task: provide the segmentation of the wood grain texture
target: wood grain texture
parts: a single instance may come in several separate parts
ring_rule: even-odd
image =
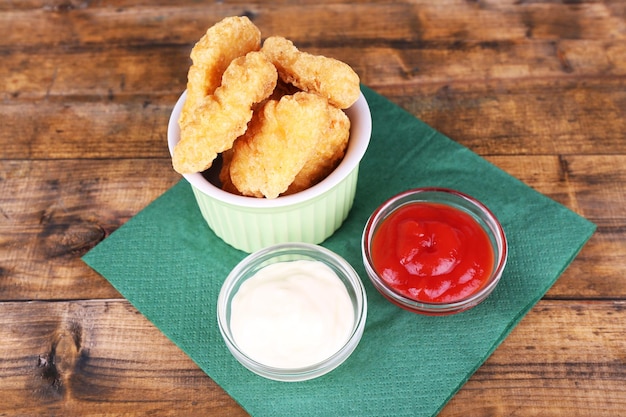
[[[2,411],[3,415],[80,415],[84,416],[145,415],[245,415],[237,404],[207,377],[191,360],[129,304],[121,300],[102,300],[98,301],[7,303],[0,303],[0,336],[4,342],[0,345],[0,369],[3,376],[0,380],[0,390],[3,394]]]
[[[489,83],[473,86],[473,81],[460,85],[440,85],[427,87],[406,85],[402,88],[373,86],[375,90],[438,130],[481,155],[516,155],[623,154],[626,122],[622,116],[626,100],[626,78],[617,81],[560,83],[536,80],[497,86]],[[167,157],[166,132],[170,112],[184,86],[180,84],[176,92],[152,96],[143,91],[108,97],[106,91],[99,91],[95,97],[57,97],[31,101],[20,99],[12,100],[3,106],[3,127],[0,138],[5,145],[0,151],[0,158],[22,159]],[[33,111],[41,116],[33,120]]]
[[[543,301],[538,303],[496,351],[474,375],[469,383],[447,404],[440,416],[569,416],[618,416],[626,406],[626,376],[625,361],[626,343],[621,329],[626,305],[623,301],[596,302],[592,301],[569,302],[557,301]],[[541,329],[545,334],[537,335],[537,329]],[[542,343],[536,343],[538,336]]]
[[[88,160],[0,161],[0,295],[3,300],[112,298],[120,296],[105,280],[83,263],[80,257],[178,181],[180,177],[173,171],[169,159],[113,160]]]
[[[441,412],[441,416],[616,416],[626,414],[626,338],[623,331],[626,315],[626,0],[492,0],[266,1],[80,0],[0,0],[0,317],[0,416],[52,415],[79,416],[136,415],[247,415],[240,407],[107,283],[81,261],[79,257],[181,179],[172,169],[165,140],[169,112],[185,86],[191,48],[209,26],[228,15],[248,15],[265,35],[289,36],[300,48],[338,58],[352,65],[365,84],[456,141],[542,193],[598,224],[597,232],[546,295]]]
[[[5,266],[0,271],[0,294],[10,294],[11,299],[63,299],[110,298],[118,295],[107,283],[80,260],[81,256],[178,181],[178,175],[172,170],[170,159],[159,159],[0,161],[0,186],[2,191],[0,195],[0,256]],[[626,238],[624,225],[626,221],[626,156],[576,156],[565,157],[549,156],[508,156],[486,157],[491,162],[540,192],[565,205],[598,224],[599,229],[548,295],[552,297],[584,297],[603,298],[626,297],[626,279],[621,268],[614,268],[626,258]],[[604,182],[590,184],[588,178],[601,178],[612,172]],[[37,280],[43,264],[49,280]],[[609,216],[605,211],[605,203],[615,208]]]
[[[5,415],[45,415],[52,410],[63,415],[195,415],[247,415],[185,355],[124,300],[91,300],[70,302],[0,303],[0,338],[7,342],[0,345],[0,368],[4,377],[0,380],[0,392],[4,392],[3,410],[12,410]],[[541,301],[442,411],[441,416],[489,415],[612,416],[626,405],[626,387],[624,375],[624,354],[623,323],[626,318],[626,305],[623,301],[585,302]],[[581,321],[587,324],[583,330],[576,324]],[[559,397],[568,401],[553,401]]]

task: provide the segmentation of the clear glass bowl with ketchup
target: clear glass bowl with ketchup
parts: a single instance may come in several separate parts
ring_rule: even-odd
[[[362,250],[364,266],[371,281],[377,290],[391,302],[409,311],[430,315],[442,315],[458,313],[472,308],[487,298],[499,282],[507,260],[507,243],[504,231],[498,220],[486,206],[474,198],[458,191],[444,188],[418,188],[403,192],[391,198],[378,207],[367,221],[362,238]]]

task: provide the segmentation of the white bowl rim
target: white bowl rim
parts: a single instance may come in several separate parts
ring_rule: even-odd
[[[359,97],[351,107],[345,110],[351,121],[350,140],[344,158],[334,171],[322,181],[309,189],[294,194],[273,199],[240,196],[222,190],[209,182],[201,173],[183,174],[184,178],[199,191],[206,195],[224,203],[239,207],[269,209],[296,205],[316,198],[332,188],[348,176],[353,170],[357,168],[368,147],[371,136],[372,124],[370,109],[364,96],[361,91]],[[184,90],[173,109],[169,119],[167,135],[169,152],[173,155],[173,149],[180,139],[180,130],[178,122],[182,108],[188,91]],[[363,140],[351,140],[356,137]]]

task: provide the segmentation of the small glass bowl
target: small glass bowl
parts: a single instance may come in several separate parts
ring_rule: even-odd
[[[447,315],[465,311],[477,305],[489,296],[499,282],[507,260],[507,243],[504,231],[498,220],[490,210],[480,202],[472,197],[458,191],[444,188],[418,188],[403,192],[389,199],[376,209],[367,221],[362,238],[362,250],[363,262],[368,276],[375,287],[383,296],[396,305],[412,312],[429,315]],[[406,297],[387,284],[385,280],[375,270],[371,252],[372,248],[372,239],[379,226],[393,212],[402,206],[418,202],[429,202],[447,205],[467,213],[482,227],[489,237],[494,255],[494,266],[490,276],[479,290],[466,297],[454,302],[425,302]]]
[[[367,300],[364,286],[358,275],[349,263],[333,252],[321,246],[307,243],[286,243],[271,246],[260,250],[249,255],[240,262],[230,273],[223,284],[218,297],[217,306],[217,318],[220,331],[228,348],[235,358],[245,367],[251,371],[263,377],[279,381],[291,382],[309,380],[325,374],[336,368],[348,358],[357,346],[363,333],[367,314]],[[321,261],[335,272],[347,289],[353,307],[354,321],[349,338],[341,348],[325,360],[306,367],[294,368],[279,368],[259,363],[251,358],[239,348],[231,331],[230,323],[231,311],[231,302],[243,282],[250,278],[259,270],[271,264],[296,260],[308,260]]]

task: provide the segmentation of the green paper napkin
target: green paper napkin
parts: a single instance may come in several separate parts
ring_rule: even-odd
[[[142,313],[187,354],[253,416],[434,416],[494,350],[565,269],[594,231],[595,226],[566,208],[545,197],[420,121],[373,91],[362,87],[372,112],[373,128],[371,144],[361,166],[359,182],[353,209],[343,226],[323,244],[343,256],[354,266],[366,285],[369,307],[367,322],[362,340],[350,358],[333,372],[314,380],[296,383],[275,382],[257,376],[240,366],[225,347],[216,324],[216,302],[221,283],[230,271],[246,254],[224,244],[204,223],[188,184],[183,179],[83,257],[84,261],[102,275]],[[383,299],[369,283],[361,261],[360,238],[367,217],[384,200],[403,190],[420,186],[450,187],[472,195],[486,204],[503,223],[509,245],[508,263],[498,287],[486,301],[472,310],[454,316],[430,317],[405,312]]]

